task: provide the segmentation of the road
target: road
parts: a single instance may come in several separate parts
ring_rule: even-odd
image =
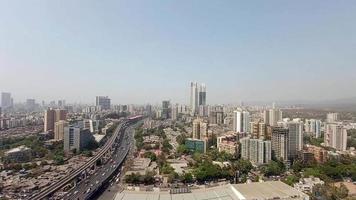
[[[102,185],[106,183],[110,180],[114,183],[117,175],[121,170],[121,165],[125,159],[130,147],[131,141],[133,140],[132,127],[128,127],[128,128],[124,130],[119,136],[121,138],[115,146],[115,150],[112,155],[112,157],[109,161],[98,168],[93,175],[77,184],[70,192],[65,195],[63,199],[67,200],[83,200],[88,199],[95,193],[102,188]]]

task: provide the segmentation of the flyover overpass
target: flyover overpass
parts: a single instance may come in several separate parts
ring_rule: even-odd
[[[105,144],[99,152],[87,162],[83,165],[77,169],[71,172],[66,176],[62,178],[58,181],[51,185],[46,188],[42,189],[39,193],[35,194],[27,199],[34,199],[38,200],[45,199],[50,199],[52,195],[63,188],[67,185],[76,180],[81,179],[82,176],[86,176],[88,170],[96,166],[97,161],[101,160],[106,157],[111,156],[111,153],[114,147],[113,147],[116,142],[121,139],[127,127],[136,122],[142,118],[142,116],[135,116],[121,121],[111,137]]]

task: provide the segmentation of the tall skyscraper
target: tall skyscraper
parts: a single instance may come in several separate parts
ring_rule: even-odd
[[[179,105],[177,104],[173,105],[172,106],[171,119],[173,120],[177,120],[178,118],[179,109]]]
[[[169,109],[170,105],[170,101],[162,101],[162,118],[164,119],[168,119],[170,115],[170,111]]]
[[[288,156],[289,154],[289,159],[292,160],[296,159],[298,155],[299,154],[297,153],[303,149],[303,126],[302,122],[288,122],[287,127],[288,125],[288,133],[289,151]]]
[[[193,116],[199,114],[199,106],[205,106],[206,104],[206,88],[205,84],[200,84],[200,85],[196,82],[191,82],[190,87],[190,103],[191,115]]]
[[[64,128],[64,151],[68,152],[72,150],[76,149],[77,152],[81,151],[83,148],[87,147],[87,146],[90,142],[94,140],[94,138],[92,134],[90,133],[89,129],[83,129],[79,127],[69,126],[68,126]]]
[[[193,139],[200,139],[200,127],[201,119],[195,119],[193,122],[193,131],[192,135]]]
[[[271,139],[272,147],[272,152],[275,157],[284,161],[288,161],[289,143],[288,129],[281,127],[272,127],[272,141]]]
[[[101,109],[105,110],[109,110],[111,106],[111,101],[109,97],[107,96],[97,96],[96,99],[96,106],[100,106],[101,108]]]
[[[45,111],[44,116],[44,130],[45,132],[49,131],[53,131],[54,130],[54,126],[56,118],[55,110],[51,109],[53,108],[49,108]]]
[[[252,163],[258,165],[267,163],[272,160],[271,159],[271,141],[264,141],[261,139],[252,139],[248,137],[247,137],[240,139],[241,145],[241,157],[248,160]]]
[[[63,140],[64,138],[64,128],[68,126],[69,124],[65,120],[62,120],[55,122],[54,135],[54,139],[60,141],[58,140]]]
[[[61,120],[66,120],[67,110],[61,109],[56,109],[55,112],[55,122],[57,122]]]
[[[201,84],[199,88],[199,106],[202,106],[200,105],[205,106],[206,104],[206,86],[205,84]]]
[[[274,108],[273,108],[269,110],[269,125],[272,126],[277,126],[277,122],[282,120],[282,111],[278,109]]]
[[[328,112],[326,121],[329,123],[337,122],[339,117],[338,113],[329,113]]]
[[[315,138],[320,138],[321,136],[321,122],[322,124],[321,120],[311,119],[310,120],[306,120],[304,125],[305,129],[305,132],[310,133],[312,133]]]
[[[13,101],[11,97],[11,93],[3,92],[1,94],[1,107],[5,110],[12,107],[13,105]]]
[[[67,111],[62,109],[57,109],[55,110],[51,108],[49,108],[45,111],[44,116],[44,130],[45,132],[50,131],[54,131],[55,126],[55,122],[57,122],[61,120],[66,120],[66,117]]]
[[[345,151],[347,147],[347,129],[342,125],[341,125],[334,123],[328,123],[326,126],[324,137],[324,145],[327,146],[328,146],[340,151]]]
[[[245,133],[249,132],[250,126],[250,116],[249,112],[245,111],[234,111],[233,116],[233,130],[238,133]]]

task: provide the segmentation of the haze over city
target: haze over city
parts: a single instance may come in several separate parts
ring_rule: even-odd
[[[69,102],[93,103],[96,95],[109,95],[114,103],[157,103],[164,99],[169,99],[173,102],[188,104],[189,82],[195,80],[206,84],[209,95],[207,99],[209,104],[222,103],[237,103],[241,101],[329,100],[355,97],[356,77],[356,40],[355,33],[356,3],[352,1],[279,1],[250,2],[228,1],[132,1],[12,1],[2,0],[0,4],[0,90],[12,92],[15,102],[22,102],[29,98],[41,100],[65,99]]]

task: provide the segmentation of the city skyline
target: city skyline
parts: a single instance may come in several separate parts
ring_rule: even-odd
[[[271,1],[257,5],[251,2],[225,2],[201,1],[185,3],[152,1],[148,2],[126,1],[115,2],[110,0],[105,4],[90,3],[78,1],[65,3],[42,1],[35,3],[26,2],[2,1],[0,5],[0,66],[1,70],[0,91],[12,93],[15,102],[24,101],[30,98],[41,100],[65,99],[69,102],[92,103],[95,96],[102,95],[108,96],[116,103],[158,103],[163,99],[170,99],[174,102],[189,104],[189,81],[196,81],[206,83],[209,95],[207,104],[226,103],[238,103],[242,101],[274,101],[307,100],[315,101],[354,98],[353,89],[356,85],[356,73],[354,52],[356,40],[354,34],[356,27],[353,22],[356,4],[350,1],[341,2],[327,1],[301,1],[295,2]]]

